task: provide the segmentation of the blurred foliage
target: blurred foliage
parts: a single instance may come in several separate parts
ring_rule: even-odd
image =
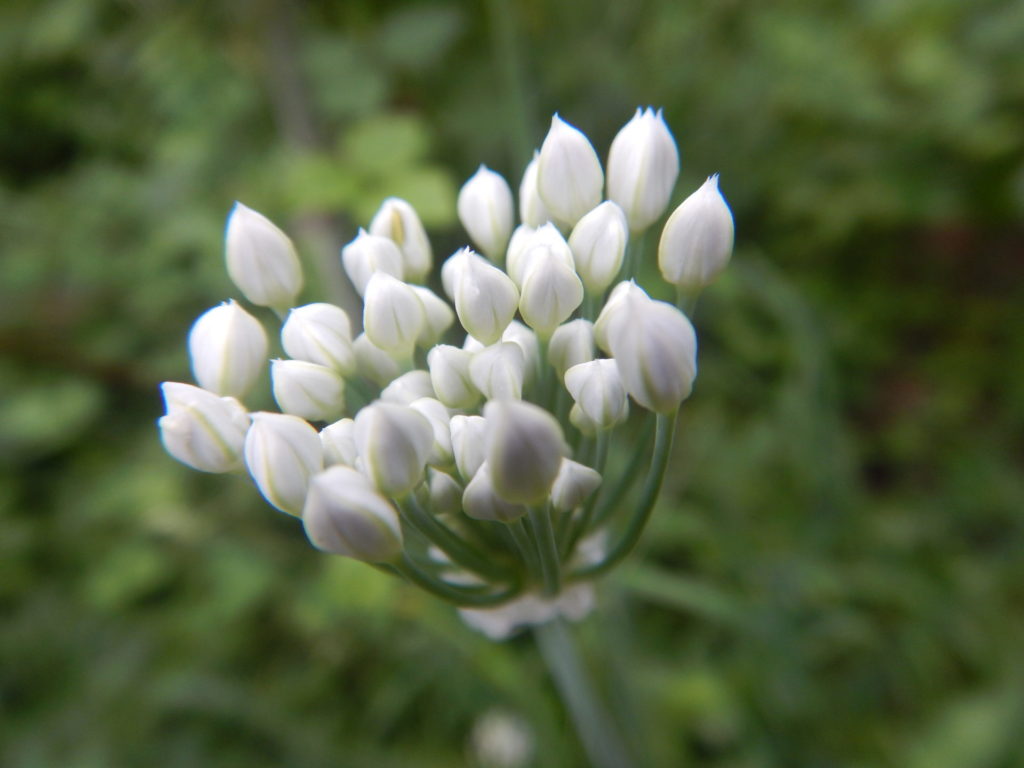
[[[481,161],[516,180],[555,109],[604,147],[637,104],[662,105],[682,149],[681,197],[716,170],[739,223],[735,267],[703,297],[696,317],[702,340],[700,385],[684,411],[676,466],[640,555],[602,586],[602,611],[581,626],[584,644],[648,765],[1005,768],[1024,765],[1018,727],[1024,716],[1024,334],[1024,4],[1010,0],[781,0],[769,4],[656,0],[593,7],[582,0],[285,3],[272,0],[7,0],[0,8],[0,571],[0,764],[7,766],[474,766],[466,743],[476,717],[496,706],[527,716],[541,750],[537,766],[578,766],[580,757],[528,637],[497,646],[467,632],[449,609],[364,567],[313,553],[292,521],[269,510],[243,479],[198,476],[164,456],[156,439],[157,381],[187,377],[184,334],[197,312],[233,293],[221,266],[221,226],[237,197],[295,231],[309,270],[311,300],[337,275],[336,251],[391,193],[419,207],[442,257],[464,241],[454,219],[454,191]]]

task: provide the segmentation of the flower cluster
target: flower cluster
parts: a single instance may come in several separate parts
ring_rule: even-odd
[[[374,563],[462,607],[469,623],[497,637],[560,613],[581,615],[592,601],[588,581],[618,563],[636,543],[653,506],[666,468],[677,407],[689,395],[696,373],[696,336],[682,309],[725,267],[733,249],[733,219],[713,176],[669,215],[656,250],[661,275],[678,290],[679,306],[654,299],[633,278],[642,254],[643,233],[665,214],[679,172],[678,150],[660,112],[638,110],[611,143],[606,174],[587,136],[557,116],[517,189],[520,224],[516,227],[514,193],[503,177],[482,165],[458,193],[457,213],[472,243],[444,260],[436,293],[427,283],[434,265],[431,244],[413,207],[393,197],[340,253],[344,269],[362,299],[362,331],[354,337],[351,319],[342,308],[323,302],[294,306],[304,283],[300,263],[289,237],[262,215],[237,203],[226,226],[227,273],[249,304],[272,309],[281,318],[280,343],[286,357],[269,363],[272,393],[280,412],[250,412],[242,402],[266,369],[269,343],[263,324],[232,299],[200,315],[187,338],[196,385],[164,382],[166,413],[158,423],[169,454],[197,470],[221,473],[244,469],[271,506],[300,519],[310,542],[321,550]],[[642,433],[650,448],[637,444],[632,465],[613,472],[605,466],[610,438],[629,418],[631,402],[653,415]],[[638,477],[644,476],[633,510],[618,507]]]

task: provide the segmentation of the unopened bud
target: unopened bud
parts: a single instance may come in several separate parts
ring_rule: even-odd
[[[621,209],[615,202],[605,201],[584,216],[573,229],[569,241],[576,269],[590,295],[599,296],[615,279],[622,265],[628,240],[628,228],[626,218]]]
[[[625,388],[615,361],[607,358],[581,363],[567,370],[564,378],[565,386],[579,407],[599,429],[608,429],[625,420],[628,416],[628,400]]]
[[[539,227],[550,220],[551,216],[540,197],[537,186],[539,152],[535,151],[531,160],[524,172],[518,192],[520,216],[522,223],[530,227]]]
[[[472,382],[470,370],[471,353],[450,345],[438,345],[431,349],[427,356],[427,361],[431,384],[437,398],[449,408],[471,408],[480,400],[480,393]]]
[[[237,201],[228,219],[225,240],[227,270],[231,280],[251,303],[283,311],[293,304],[303,285],[301,266],[293,244],[284,232],[262,215]]]
[[[506,265],[509,276],[517,286],[522,287],[527,274],[534,265],[557,261],[570,269],[574,269],[573,255],[568,243],[553,224],[548,223],[532,231],[525,230],[509,248]]]
[[[366,288],[371,276],[377,272],[383,272],[399,280],[404,278],[404,266],[401,252],[395,242],[386,237],[368,234],[365,230],[360,229],[355,239],[342,248],[341,255],[343,267],[354,287],[360,296],[365,296]]]
[[[162,442],[168,453],[177,460],[195,469],[206,472],[221,473],[233,470],[240,466],[243,446],[250,419],[244,407],[234,398],[220,396],[189,384],[165,381],[161,386],[166,412],[158,421]]]
[[[370,277],[365,289],[363,319],[364,331],[373,344],[397,357],[408,357],[412,352],[417,339],[423,330],[426,319],[422,303],[412,287],[387,273],[378,272]]]
[[[489,400],[512,398],[516,399],[521,398],[525,375],[525,361],[521,346],[512,342],[499,342],[475,353],[470,363],[469,370],[473,384]]]
[[[443,467],[450,466],[453,462],[453,456],[450,429],[450,417],[448,409],[439,401],[431,397],[422,397],[410,403],[409,407],[423,415],[430,423],[433,433],[433,442],[426,462],[432,466]]]
[[[448,513],[452,515],[461,511],[463,490],[462,486],[449,474],[433,467],[428,467],[427,472],[428,495],[431,510],[435,515]]]
[[[566,371],[573,366],[593,359],[595,353],[593,323],[583,318],[567,322],[555,329],[549,341],[547,356],[549,362],[558,373],[559,377],[564,377]]]
[[[397,245],[401,254],[403,266],[402,274],[405,280],[421,284],[430,272],[433,261],[432,251],[428,236],[416,211],[407,201],[392,196],[386,199],[371,221],[369,228],[369,234],[388,238]]]
[[[340,374],[332,368],[299,360],[279,360],[271,362],[271,376],[274,399],[282,411],[312,421],[331,421],[339,416],[345,405],[345,384]]]
[[[486,447],[487,421],[482,417],[475,415],[454,415],[450,421],[450,429],[453,452],[457,468],[463,479],[467,481],[472,479],[485,459]]]
[[[600,485],[602,481],[601,475],[596,470],[564,457],[551,492],[552,505],[557,509],[565,511],[570,511],[581,505]]]
[[[323,449],[324,465],[342,464],[351,467],[355,467],[358,456],[354,433],[354,421],[350,418],[343,418],[323,428],[319,433],[320,438]]]
[[[267,354],[267,338],[262,325],[236,302],[232,300],[204,312],[195,322],[189,334],[188,345],[194,377],[201,387],[217,394],[243,398],[252,387],[265,366]]]
[[[411,287],[421,302],[424,313],[424,323],[416,342],[420,348],[430,348],[439,342],[445,333],[455,320],[455,313],[447,303],[428,288],[422,286],[412,285]]]
[[[381,401],[377,401],[361,409],[355,418],[355,434],[360,456],[365,470],[373,480],[376,488],[388,497],[403,498],[422,480],[425,466],[434,440],[432,427],[426,417],[409,407]]]
[[[539,371],[540,361],[540,346],[536,334],[528,327],[517,320],[513,320],[502,334],[501,341],[515,343],[522,349],[525,365],[525,383],[536,380]]]
[[[527,514],[527,507],[522,504],[510,502],[501,498],[495,493],[488,464],[484,462],[480,467],[466,487],[462,496],[462,506],[467,515],[475,519],[511,523]]]
[[[704,184],[677,207],[666,223],[661,236],[658,252],[659,267],[665,280],[685,291],[694,292],[702,289],[714,280],[727,265],[732,253],[734,237],[734,222],[729,208],[718,188],[718,174],[708,178]]]
[[[594,324],[594,338],[597,345],[604,351],[610,353],[610,348],[608,340],[611,329],[629,325],[630,319],[629,313],[623,310],[626,306],[625,299],[627,295],[634,298],[634,303],[639,303],[645,300],[650,301],[649,295],[632,280],[619,282],[610,293]]]
[[[383,389],[379,399],[403,405],[408,405],[420,398],[426,397],[433,398],[435,394],[431,382],[430,375],[425,371],[416,369],[408,372],[397,377]]]
[[[347,314],[342,308],[326,303],[312,303],[292,309],[282,327],[281,334],[282,346],[289,357],[333,368],[346,376],[354,373],[356,368],[355,354],[352,345],[351,325]]]
[[[582,132],[562,120],[556,114],[552,119],[551,126],[541,148],[538,161],[538,192],[547,209],[558,222],[570,228],[585,214],[600,203],[604,181],[600,162],[592,145]]]
[[[252,413],[252,424],[246,435],[244,447],[245,463],[251,476],[264,498],[277,509],[296,516],[301,515],[311,477],[323,468],[323,449],[316,430],[306,421],[296,416],[265,412]]]
[[[312,479],[302,516],[304,528],[312,544],[320,550],[373,563],[396,561],[402,553],[403,539],[398,513],[390,502],[379,494],[360,473],[348,467],[334,466],[320,473]]]
[[[474,337],[486,345],[498,341],[515,314],[519,298],[518,290],[510,278],[498,268],[479,259],[467,259],[464,263],[465,267],[455,281],[455,308],[462,326]]]
[[[538,406],[519,400],[496,400],[488,403],[483,410],[487,424],[487,447],[486,460],[489,464],[492,484],[497,495],[508,502],[531,505],[543,503],[547,499],[563,458],[568,450],[558,423],[552,415]]]
[[[679,158],[676,144],[663,118],[662,111],[638,109],[635,115],[617,134],[610,147],[607,172],[608,198],[621,206],[629,222],[629,228],[634,232],[643,231],[660,217],[668,204],[679,170]]]
[[[554,260],[542,260],[534,263],[525,275],[520,295],[519,308],[525,322],[542,338],[548,338],[558,326],[569,318],[583,300],[584,290],[582,283],[572,267]]]
[[[457,203],[458,216],[471,239],[484,254],[493,261],[500,263],[503,259],[513,225],[514,209],[512,194],[508,184],[501,175],[481,165],[475,174],[464,184],[459,193]]]

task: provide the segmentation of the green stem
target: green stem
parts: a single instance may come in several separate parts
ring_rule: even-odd
[[[586,503],[582,513],[572,526],[568,536],[559,539],[562,544],[561,551],[566,558],[570,556],[579,540],[587,530],[593,517],[597,496],[596,492]],[[603,476],[604,474],[610,439],[610,430],[603,430],[597,436],[597,454],[594,464],[594,469]]]
[[[592,578],[608,571],[628,556],[637,543],[648,521],[658,496],[672,445],[672,441],[677,411],[670,414],[657,414],[655,444],[651,460],[650,469],[641,493],[641,497],[633,517],[621,539],[602,561],[582,568],[572,574],[570,578],[574,580]]]
[[[626,280],[637,279],[639,270],[642,266],[647,231],[640,233],[630,233],[630,238],[623,263],[622,280]]]
[[[523,519],[521,518],[507,525],[512,537],[531,579],[540,579],[541,570],[534,543],[526,529]]]
[[[537,549],[539,554],[544,594],[551,597],[558,595],[560,588],[560,571],[561,565],[553,529],[550,507],[534,507],[530,509],[529,515],[537,540]]]
[[[560,618],[534,628],[535,637],[542,656],[563,702],[570,714],[578,736],[591,763],[594,768],[630,768],[633,763],[623,743],[618,729],[605,708],[599,703],[595,689],[580,658],[569,629]]]
[[[644,451],[635,451],[629,463],[614,485],[607,487],[601,486],[599,503],[595,504],[595,512],[593,518],[595,525],[601,524],[619,504],[637,476],[639,469],[642,465],[645,458]],[[656,419],[648,419],[642,434],[639,444],[644,445],[650,441]]]
[[[422,508],[411,493],[400,503],[404,518],[417,530],[438,547],[457,564],[493,580],[508,582],[514,577],[511,572],[483,554]]]
[[[695,312],[700,293],[699,289],[695,291],[685,291],[677,286],[676,295],[676,307],[685,314],[688,319],[692,319]]]
[[[484,607],[500,605],[518,594],[520,588],[518,583],[514,583],[505,589],[495,593],[483,594],[477,590],[461,588],[442,582],[423,571],[409,558],[408,554],[403,553],[402,560],[392,564],[395,571],[410,582],[432,594],[458,606],[467,607]]]

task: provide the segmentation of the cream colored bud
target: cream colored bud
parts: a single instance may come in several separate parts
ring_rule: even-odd
[[[679,172],[679,157],[676,144],[663,118],[662,111],[638,109],[635,115],[617,134],[610,147],[607,171],[608,198],[621,206],[629,222],[629,228],[635,232],[643,231],[657,220],[666,209]]]
[[[474,354],[469,367],[470,377],[475,387],[489,400],[509,398],[521,399],[526,367],[522,348],[513,342],[499,342]]]
[[[534,265],[555,262],[561,263],[570,269],[574,269],[574,262],[572,252],[567,242],[555,226],[549,223],[529,232],[525,232],[509,250],[507,260],[508,273],[517,286],[522,287],[527,274]]]
[[[581,505],[600,485],[602,481],[600,473],[589,467],[566,458],[562,462],[551,492],[552,505],[557,509],[565,511],[570,511]]]
[[[234,398],[220,396],[189,384],[165,381],[161,386],[166,412],[158,421],[162,442],[168,453],[177,460],[199,471],[218,473],[231,471],[241,466],[241,457],[245,436],[250,420],[245,408]]]
[[[302,270],[295,248],[286,234],[264,216],[237,201],[228,219],[225,236],[226,265],[229,277],[251,303],[284,311],[293,304],[303,285]]]
[[[694,330],[688,319],[675,307],[664,302],[651,300],[634,292],[628,292],[623,299],[623,312],[629,323],[613,322],[608,329],[608,342],[626,390],[643,407],[659,413],[672,413],[690,393],[697,370],[696,355],[697,344]]]
[[[551,414],[534,404],[518,400],[493,400],[484,407],[484,416],[487,422],[487,445],[486,460],[490,468],[491,481],[498,496],[508,502],[531,505],[543,503],[547,498],[560,468],[561,460],[568,452],[559,424]]]
[[[386,273],[378,272],[371,276],[366,286],[363,317],[364,332],[373,344],[397,357],[408,357],[412,352],[417,339],[425,327],[426,319],[423,305],[413,287]]]
[[[629,231],[625,215],[617,204],[611,201],[605,201],[584,216],[573,229],[569,241],[576,269],[588,293],[599,297],[615,279],[621,269],[628,241]]]
[[[466,487],[462,496],[462,503],[463,509],[468,516],[475,519],[511,523],[527,514],[527,507],[522,504],[510,502],[501,498],[495,493],[488,464],[484,462],[480,467]]]
[[[595,354],[593,323],[583,318],[570,321],[556,328],[549,341],[547,355],[548,361],[557,372],[560,378],[564,377],[566,371],[573,366],[592,360]]]
[[[474,243],[491,261],[501,262],[513,227],[514,207],[511,189],[501,175],[481,165],[477,171],[461,188],[457,201],[458,217]]]
[[[438,343],[455,321],[455,313],[447,303],[427,287],[413,285],[412,288],[421,302],[424,313],[424,325],[416,341],[417,345],[422,348],[429,348]]]
[[[373,563],[385,563],[397,560],[402,553],[403,539],[398,513],[390,502],[375,491],[364,476],[350,468],[338,465],[321,472],[312,479],[302,516],[306,534],[313,545],[323,551]]]
[[[374,345],[364,332],[355,338],[353,344],[358,370],[361,375],[381,386],[386,385],[400,374],[401,368],[398,362],[387,352]]]
[[[333,368],[345,376],[352,375],[356,369],[355,354],[352,345],[351,324],[347,314],[342,308],[326,303],[313,303],[291,309],[281,331],[282,346],[289,357]]]
[[[354,422],[352,418],[343,418],[323,428],[319,433],[320,438],[323,449],[324,465],[341,464],[355,468],[358,457],[358,450],[355,443]]]
[[[355,419],[355,437],[364,469],[372,479],[377,489],[387,496],[395,498],[405,497],[422,480],[427,459],[434,441],[433,429],[427,418],[410,407],[381,401],[377,401],[360,410]]]
[[[718,187],[718,174],[708,178],[705,183],[678,206],[666,223],[661,236],[658,252],[659,267],[665,280],[686,291],[695,292],[709,284],[725,269],[732,254],[734,237],[734,226],[732,214]]]
[[[388,238],[369,234],[361,228],[355,239],[342,248],[341,255],[343,267],[354,287],[360,296],[365,296],[367,285],[372,275],[378,272],[382,272],[400,280],[404,279],[404,267],[402,254],[395,242]]]
[[[470,373],[470,364],[472,354],[456,347],[448,345],[438,345],[431,349],[427,356],[427,361],[431,384],[437,398],[446,406],[452,408],[471,408],[480,400],[480,391],[473,385]]]
[[[561,323],[565,322],[582,302],[584,294],[583,285],[573,268],[554,260],[545,260],[533,264],[525,276],[520,294],[519,309],[525,322],[542,338],[548,338]]]
[[[428,372],[421,370],[412,370],[395,378],[388,386],[383,389],[379,399],[403,405],[408,405],[419,398],[428,397],[433,398],[435,395]]]
[[[232,300],[206,311],[194,323],[188,336],[188,345],[194,377],[201,387],[219,395],[245,397],[263,370],[267,360],[267,338],[262,325],[236,302]]]
[[[330,421],[337,418],[345,408],[345,384],[340,374],[332,368],[299,360],[279,360],[271,362],[271,376],[274,399],[282,411],[312,421]]]
[[[539,152],[535,151],[532,159],[525,169],[518,192],[520,217],[523,224],[533,227],[538,227],[548,222],[552,218],[540,197],[537,182],[539,159]]]
[[[433,433],[433,441],[427,461],[431,466],[442,467],[452,466],[454,460],[453,456],[450,429],[450,417],[448,409],[439,401],[430,396],[420,398],[410,403],[409,407],[423,415],[430,423]]]
[[[296,516],[301,515],[311,477],[323,469],[323,449],[316,430],[306,421],[296,416],[265,412],[252,413],[252,424],[246,435],[244,447],[245,462],[251,477],[266,500],[277,509]]]
[[[452,442],[453,453],[458,470],[462,478],[467,481],[474,477],[480,466],[485,461],[487,425],[486,421],[483,417],[474,415],[454,415],[450,420],[450,430]]]
[[[511,342],[519,345],[523,353],[525,365],[525,384],[535,381],[539,372],[540,362],[540,346],[536,334],[528,327],[517,320],[513,320],[502,334],[501,342]]]
[[[428,467],[427,472],[428,497],[431,511],[434,515],[442,514],[455,514],[461,511],[463,490],[462,486],[449,474],[432,467]]]
[[[518,290],[510,278],[498,268],[479,259],[469,259],[464,262],[465,267],[455,282],[455,306],[460,322],[467,332],[484,344],[492,344],[496,342],[514,317],[519,299]]]
[[[407,201],[391,196],[385,200],[371,221],[368,232],[372,235],[388,238],[398,246],[402,259],[404,279],[421,284],[429,275],[433,262],[432,251],[428,236],[418,215],[413,207]]]
[[[597,155],[587,137],[577,129],[562,120],[556,114],[539,153],[537,186],[541,200],[554,219],[561,224],[571,228],[585,214],[600,203],[604,183],[603,172]]]
[[[624,421],[628,416],[628,400],[625,388],[615,361],[611,359],[599,359],[579,364],[567,370],[564,379],[566,388],[580,408],[599,429],[608,429]]]

